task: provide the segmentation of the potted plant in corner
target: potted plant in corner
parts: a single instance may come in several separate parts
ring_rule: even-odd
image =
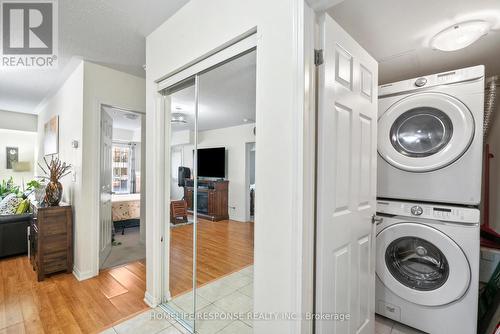
[[[45,163],[46,167],[44,168],[40,163],[38,164],[41,169],[47,176],[43,177],[49,180],[46,186],[45,191],[45,201],[48,206],[57,206],[61,200],[62,197],[63,187],[60,181],[61,178],[67,175],[71,172],[71,165],[61,161],[58,157],[54,158],[53,155],[49,163],[45,157],[43,159]]]

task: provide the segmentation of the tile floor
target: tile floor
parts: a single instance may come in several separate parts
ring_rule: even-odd
[[[203,286],[197,289],[197,314],[204,314],[208,315],[230,313],[244,313],[251,312],[253,308],[253,265]],[[115,326],[100,334],[123,334],[128,333],[139,334],[143,333],[154,334],[181,334],[188,333],[183,327],[174,320],[169,318],[161,308],[148,311]],[[251,320],[243,318],[241,320],[219,319],[201,319],[197,321],[197,332],[201,334],[245,334],[253,332]],[[169,303],[170,307],[181,313],[193,313],[193,294],[187,293],[173,299]]]
[[[253,311],[253,265],[242,270],[217,280],[197,289],[197,305],[198,314],[244,313]],[[133,318],[119,324],[101,333],[102,334],[126,334],[130,333],[137,334],[145,333],[152,334],[185,334],[189,333],[178,323],[168,317],[163,309],[157,308],[143,313]],[[252,334],[252,320],[243,319],[237,320],[222,319],[212,320],[197,320],[197,331],[201,334]],[[421,334],[424,333],[386,318],[376,315],[375,334]],[[170,307],[181,313],[193,313],[192,294],[188,293],[177,297],[169,302]]]

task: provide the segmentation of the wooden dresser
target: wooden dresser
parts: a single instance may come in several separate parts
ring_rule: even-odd
[[[33,219],[30,225],[29,236],[29,251],[30,261],[34,269],[37,273],[38,281],[42,281],[46,275],[58,272],[65,271],[68,273],[72,272],[73,264],[73,229],[72,208],[69,204],[60,203],[60,205],[55,207],[48,207],[32,205]]]

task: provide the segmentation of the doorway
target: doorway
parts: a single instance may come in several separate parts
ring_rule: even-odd
[[[250,183],[255,184],[255,164],[251,162],[251,151],[255,156],[256,50],[251,49],[213,66],[165,89],[166,108],[171,111],[169,156],[170,220],[166,226],[169,236],[167,265],[163,279],[168,297],[163,306],[177,317],[190,332],[209,326],[219,326],[221,330],[231,321],[251,331],[252,320],[242,317],[217,323],[195,318],[200,312],[237,313],[245,314],[253,311],[253,249],[254,223],[250,216]]]
[[[143,168],[144,133],[143,128],[144,114],[107,105],[101,105],[101,153],[100,192],[100,236],[99,265],[100,269],[115,267],[137,261],[144,263],[145,255],[145,227],[141,218],[141,172]]]

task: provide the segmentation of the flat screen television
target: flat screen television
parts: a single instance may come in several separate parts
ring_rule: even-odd
[[[225,147],[220,147],[216,148],[210,148],[198,149],[198,177],[217,178],[225,178]]]

